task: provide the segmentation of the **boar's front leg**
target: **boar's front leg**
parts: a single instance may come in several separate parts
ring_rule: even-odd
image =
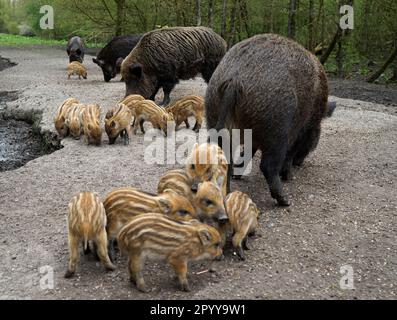
[[[171,100],[170,98],[170,94],[172,90],[178,82],[179,81],[170,81],[168,82],[164,82],[162,86],[163,87],[164,97],[164,98],[161,104],[159,105],[163,106],[167,106],[170,102]]]
[[[132,253],[130,252],[129,260],[128,262],[130,278],[130,281],[136,284],[137,289],[142,292],[146,293],[149,291],[146,287],[144,279],[141,270],[144,263],[143,258],[140,252],[136,252]]]
[[[188,292],[191,290],[190,289],[187,278],[187,261],[179,257],[175,257],[171,256],[168,260],[170,264],[173,268],[176,274],[177,275],[181,290],[184,291]]]

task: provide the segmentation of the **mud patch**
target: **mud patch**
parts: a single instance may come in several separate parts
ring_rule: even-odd
[[[363,81],[351,80],[345,80],[337,78],[329,78],[330,95],[336,96],[341,98],[365,101],[384,105],[389,106],[397,107],[397,84],[381,85],[383,84],[373,84],[367,83]]]
[[[15,63],[10,61],[9,59],[5,58],[4,58],[0,56],[0,71],[2,71],[6,69],[14,66],[18,64]]]
[[[14,101],[18,99],[18,92],[16,91],[2,91],[4,92],[0,92],[0,110],[5,109],[6,107],[6,103],[12,101]]]
[[[26,111],[26,112],[21,111],[15,112],[5,111],[0,114],[0,172],[12,170],[20,167],[24,165],[28,162],[43,155],[51,153],[60,148],[60,143],[54,134],[49,132],[40,133],[39,125],[41,118],[41,112]]]

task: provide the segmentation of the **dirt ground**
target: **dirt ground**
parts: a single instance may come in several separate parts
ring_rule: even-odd
[[[0,298],[9,299],[299,299],[397,299],[397,190],[396,137],[397,129],[396,100],[389,106],[354,100],[330,97],[339,104],[333,117],[324,121],[322,135],[318,148],[309,157],[301,169],[295,171],[295,178],[284,186],[293,201],[290,208],[278,208],[270,197],[267,186],[258,167],[258,158],[253,159],[253,171],[240,181],[233,181],[232,187],[248,193],[261,209],[259,234],[250,240],[251,250],[247,252],[247,261],[241,263],[228,249],[225,261],[195,263],[190,267],[189,276],[192,292],[186,293],[178,291],[170,268],[163,263],[147,262],[144,273],[147,283],[153,290],[148,294],[140,293],[129,284],[124,257],[117,257],[117,271],[109,273],[90,256],[81,258],[76,278],[68,280],[63,278],[68,259],[66,220],[67,204],[72,196],[82,190],[97,191],[102,197],[116,187],[133,186],[152,192],[156,190],[158,178],[175,165],[149,165],[144,162],[144,144],[142,135],[134,136],[129,147],[119,142],[112,146],[107,145],[107,137],[101,147],[85,146],[82,141],[64,139],[63,149],[31,161],[19,169],[0,173]],[[60,50],[44,48],[28,49],[0,48],[0,55],[18,63],[15,67],[0,72],[0,91],[19,91],[19,99],[7,103],[7,108],[43,110],[42,130],[54,130],[52,122],[56,109],[64,99],[72,96],[84,102],[99,103],[105,111],[124,95],[124,84],[116,81],[105,84],[100,70],[87,55],[85,63],[88,68],[88,80],[66,80],[66,54]],[[182,82],[171,95],[173,99],[192,93],[204,94],[206,86],[201,78]],[[342,289],[340,283],[342,276],[340,269],[347,265],[352,266],[355,289]],[[45,286],[45,276],[54,272],[54,289]],[[210,266],[215,272],[205,272]]]

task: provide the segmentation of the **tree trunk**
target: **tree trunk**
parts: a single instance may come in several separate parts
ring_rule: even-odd
[[[248,38],[251,37],[252,34],[250,28],[248,10],[246,0],[239,0],[240,4],[240,15],[242,20],[243,20],[246,33]]]
[[[320,36],[320,42],[323,46],[324,45],[325,35],[325,15],[324,4],[324,0],[320,0],[319,16],[321,21]]]
[[[116,2],[117,11],[116,16],[116,24],[115,35],[118,36],[122,35],[123,33],[123,28],[125,16],[125,0],[115,0]]]
[[[201,26],[202,22],[201,13],[201,0],[196,0],[196,24],[197,26]]]
[[[273,33],[274,31],[274,0],[271,0],[270,11],[270,32]]]
[[[227,44],[228,42],[228,47],[230,47],[235,43],[236,29],[236,22],[237,4],[238,0],[234,0],[233,5],[231,11],[230,26],[230,30],[228,39]]]
[[[315,41],[314,38],[314,19],[315,21],[314,14],[314,0],[310,0],[309,3],[309,14],[308,33],[308,42],[307,47],[309,51],[314,52]]]
[[[222,14],[221,31],[221,35],[225,40],[226,34],[226,23],[227,5],[227,0],[223,0],[222,5]]]
[[[297,6],[298,0],[290,0],[289,10],[288,25],[288,37],[292,39],[295,39],[296,35],[296,16]]]
[[[214,29],[214,0],[209,0],[208,15],[208,26],[213,29]]]
[[[397,81],[397,63],[396,63],[393,70],[393,75],[391,79],[389,80],[392,81]]]
[[[343,64],[344,55],[343,50],[343,37],[344,33],[342,30],[342,35],[338,38],[337,45],[336,59],[337,65],[337,75],[339,78],[343,78],[344,77]]]
[[[387,60],[382,67],[367,79],[367,82],[371,83],[378,79],[385,71],[392,62],[396,59],[397,55],[397,42],[393,51]],[[394,75],[395,77],[395,74]]]
[[[369,22],[370,8],[370,4],[369,0],[365,0],[363,6],[363,18],[362,16],[363,25],[362,30],[363,34],[361,38],[362,40],[362,49],[365,54],[369,53],[368,52],[369,38]]]
[[[334,49],[336,44],[337,44],[342,34],[341,29],[338,25],[338,28],[330,44],[325,52],[321,57],[320,61],[322,64],[326,64],[325,63]]]

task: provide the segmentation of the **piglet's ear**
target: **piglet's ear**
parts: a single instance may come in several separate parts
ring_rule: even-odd
[[[130,71],[131,74],[135,76],[139,79],[141,79],[143,70],[142,71],[142,66],[140,64],[136,63],[134,64],[129,67]]]
[[[210,245],[211,241],[211,236],[207,229],[202,229],[198,231],[198,233],[199,237],[202,244],[202,245],[206,246]]]

